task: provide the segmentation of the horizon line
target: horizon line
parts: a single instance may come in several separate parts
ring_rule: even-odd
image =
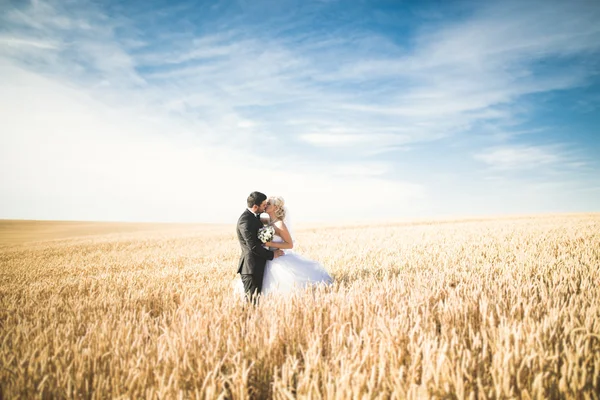
[[[407,217],[396,217],[385,220],[374,218],[371,219],[349,220],[294,222],[300,225],[316,224],[323,225],[339,225],[358,224],[363,225],[376,222],[387,224],[398,222],[409,222],[446,221],[479,220],[506,219],[514,219],[536,217],[579,215],[589,215],[600,214],[600,211],[556,211],[554,212],[512,213],[439,215]],[[16,218],[0,218],[0,224],[9,222],[36,223],[81,223],[104,224],[123,224],[166,225],[230,225],[236,222],[210,222],[190,221],[186,222],[176,221],[134,221],[100,220],[60,219],[38,219]]]

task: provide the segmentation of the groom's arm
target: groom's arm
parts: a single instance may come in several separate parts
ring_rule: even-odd
[[[273,260],[274,256],[273,252],[262,247],[262,242],[258,239],[257,234],[254,234],[249,228],[249,221],[246,219],[242,219],[240,222],[240,231],[244,240],[247,244],[253,254],[259,257],[269,260]]]

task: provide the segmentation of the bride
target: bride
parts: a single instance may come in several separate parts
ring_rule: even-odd
[[[319,283],[331,284],[334,281],[324,268],[318,262],[307,259],[291,251],[293,247],[293,239],[291,235],[290,229],[286,224],[287,211],[283,197],[268,197],[266,211],[270,217],[271,223],[275,230],[275,234],[272,242],[265,243],[271,250],[276,249],[281,249],[285,251],[285,255],[267,262],[263,279],[262,293],[279,292],[289,293],[295,288],[302,288],[310,284]]]
[[[275,231],[272,241],[264,244],[271,250],[280,249],[284,250],[285,254],[266,263],[261,294],[265,295],[271,293],[289,293],[296,289],[300,289],[312,284],[333,284],[333,279],[319,263],[301,256],[291,251],[294,245],[291,229],[287,224],[289,216],[282,197],[268,197],[266,211],[269,215],[271,223]],[[236,291],[243,295],[243,286],[240,279],[236,284]]]

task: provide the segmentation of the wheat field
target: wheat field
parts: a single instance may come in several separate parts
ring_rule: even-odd
[[[267,296],[257,307],[249,307],[233,296],[231,288],[239,255],[234,225],[167,225],[0,221],[0,398],[126,398],[173,399],[322,398],[333,399],[496,398],[600,398],[600,214],[568,214],[479,219],[398,222],[375,225],[304,226],[297,230],[297,251],[324,264],[336,281],[333,287],[306,290],[290,297]]]

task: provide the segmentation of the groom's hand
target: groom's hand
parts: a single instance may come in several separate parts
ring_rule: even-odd
[[[275,251],[274,252],[274,258],[276,258],[284,255],[285,254],[283,250],[279,249]]]

